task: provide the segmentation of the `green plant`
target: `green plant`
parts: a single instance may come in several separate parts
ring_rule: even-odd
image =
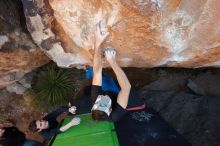
[[[57,67],[55,63],[49,63],[49,64],[43,67],[36,74],[32,81],[32,88],[35,94],[35,102],[38,104],[45,106],[55,106],[59,105],[66,104],[71,96],[73,96],[76,91],[77,86],[79,86],[79,80],[81,80],[80,73],[76,71],[76,72],[71,69],[65,69]]]

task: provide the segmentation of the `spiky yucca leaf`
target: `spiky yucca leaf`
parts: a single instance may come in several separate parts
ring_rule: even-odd
[[[70,96],[71,95],[72,95],[75,90],[75,84],[76,80],[74,79],[74,75],[73,71],[69,69],[65,69],[59,68],[54,64],[50,64],[46,66],[37,74],[37,75],[35,79],[33,80],[32,84],[32,88],[36,95],[36,102],[45,105],[52,105],[52,106],[56,105],[60,105],[66,102]]]

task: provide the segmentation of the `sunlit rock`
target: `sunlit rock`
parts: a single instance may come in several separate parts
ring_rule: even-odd
[[[118,54],[118,61],[122,67],[147,67],[168,66],[193,68],[207,66],[220,66],[220,15],[219,11],[220,7],[220,1],[216,0],[192,0],[188,1],[182,0],[87,0],[79,0],[75,1],[61,0],[42,0],[32,1],[22,0],[28,29],[33,39],[40,48],[53,60],[60,66],[68,67],[86,65],[92,65],[94,40],[95,42],[94,34],[96,26],[104,21],[110,33],[108,37],[103,43],[102,47],[112,47],[116,49]],[[107,62],[103,61],[104,65]]]

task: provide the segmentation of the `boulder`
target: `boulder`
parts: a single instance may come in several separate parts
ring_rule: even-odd
[[[20,84],[19,85],[16,81],[16,83],[10,85],[6,87],[6,90],[10,93],[15,93],[21,95],[24,93],[27,88],[26,88]]]
[[[182,0],[92,0],[87,1],[83,0],[72,1],[64,0],[22,0],[26,19],[27,27],[35,43],[53,60],[60,66],[67,67],[86,65],[92,65],[94,40],[95,42],[94,34],[96,30],[96,26],[101,24],[105,25],[110,33],[107,39],[103,42],[102,47],[112,47],[116,49],[118,54],[118,61],[122,67],[154,67],[161,66],[194,68],[211,66],[216,67],[220,67],[220,19],[219,15],[220,1],[216,0],[192,0],[188,1]],[[103,61],[104,66],[107,63]]]
[[[188,83],[188,85],[192,85],[190,87],[188,86],[191,90],[199,95],[215,96],[219,97],[220,95],[220,73],[218,72],[212,72],[210,71],[199,75]]]
[[[25,20],[22,8],[22,3],[18,0],[1,0],[0,3],[0,89],[14,83],[23,77],[25,73],[27,73],[40,66],[46,63],[50,60],[36,44],[33,41],[26,28]]]
[[[194,146],[206,146],[210,145],[214,146],[220,144],[219,134],[220,136],[220,130],[215,130],[220,128],[219,124],[220,120],[219,113],[220,115],[220,102],[219,97],[205,96],[200,96],[187,93],[179,91],[157,91],[145,89],[144,86],[139,92],[141,97],[145,98],[146,102],[149,107],[153,108],[160,113],[163,118],[171,125],[181,134]]]

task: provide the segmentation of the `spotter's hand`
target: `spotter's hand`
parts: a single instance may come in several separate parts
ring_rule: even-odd
[[[72,114],[76,114],[75,113],[77,109],[76,106],[73,106],[69,108],[69,112]]]
[[[71,120],[71,125],[74,126],[80,124],[80,120],[81,122],[80,118],[76,117]]]

